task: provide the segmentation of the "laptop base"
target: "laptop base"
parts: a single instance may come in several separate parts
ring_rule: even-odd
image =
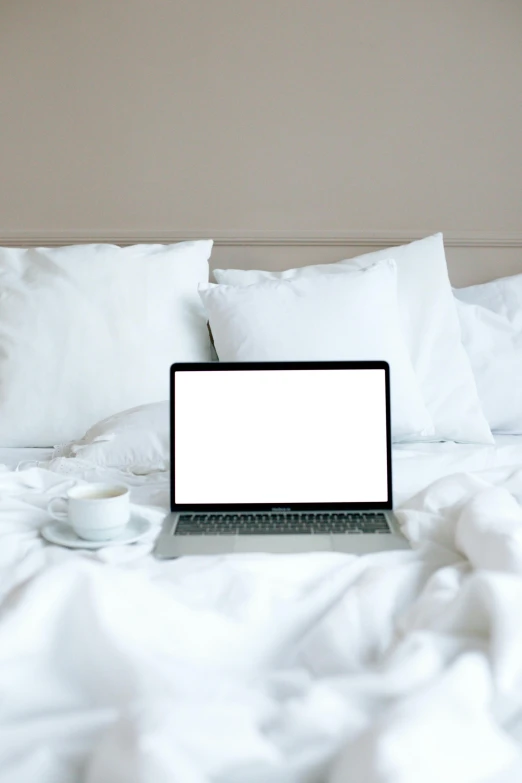
[[[161,559],[169,559],[187,555],[215,555],[233,553],[250,552],[288,554],[321,551],[335,551],[358,555],[388,550],[409,549],[410,545],[400,531],[393,515],[386,511],[386,517],[392,532],[387,534],[341,534],[243,535],[177,535],[173,533],[179,514],[171,513],[165,519],[162,530],[157,540],[154,552],[155,556]]]

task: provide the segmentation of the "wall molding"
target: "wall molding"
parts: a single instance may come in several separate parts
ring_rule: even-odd
[[[426,236],[434,232],[429,230],[423,231],[371,231],[343,232],[327,231],[317,232],[295,231],[211,231],[135,231],[99,231],[86,232],[82,231],[46,232],[29,231],[19,232],[0,231],[0,245],[28,247],[91,243],[111,243],[121,245],[145,243],[169,243],[213,237],[216,246],[328,246],[351,247],[383,247],[403,244]],[[522,248],[522,233],[452,232],[444,232],[444,239],[446,247],[509,248]]]

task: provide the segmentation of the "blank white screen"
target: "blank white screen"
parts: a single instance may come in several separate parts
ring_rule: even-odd
[[[174,419],[175,504],[265,503],[279,505],[298,503],[339,503],[385,502],[388,498],[387,472],[385,370],[282,370],[201,371],[175,372]]]

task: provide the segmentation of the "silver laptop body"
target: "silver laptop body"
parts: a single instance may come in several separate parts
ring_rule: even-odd
[[[171,369],[171,511],[156,542],[155,555],[160,558],[240,552],[290,553],[331,550],[357,554],[410,547],[400,531],[392,511],[391,434],[389,365],[385,362],[363,362],[301,362],[174,364]]]

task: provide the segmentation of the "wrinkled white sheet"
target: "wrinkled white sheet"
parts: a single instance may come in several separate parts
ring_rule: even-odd
[[[80,478],[117,478],[116,473],[77,465],[61,466],[68,476],[39,468],[0,472],[0,783],[249,783],[313,781],[336,783],[518,783],[522,778],[522,722],[522,510],[522,469],[510,467],[444,478],[405,503],[398,516],[416,548],[410,552],[384,553],[360,558],[328,553],[288,556],[243,555],[158,562],[149,555],[153,537],[138,545],[81,554],[45,544],[38,535],[49,499]],[[134,499],[158,528],[169,498],[166,473],[137,478],[126,475]]]
[[[16,470],[19,465],[25,465],[32,462],[47,460],[51,459],[54,449],[50,448],[42,448],[38,447],[32,448],[26,448],[0,447],[0,465],[4,465]]]
[[[461,444],[452,442],[428,443],[394,444],[393,449],[393,472],[394,504],[398,505],[439,478],[458,472],[473,472],[500,467],[522,465],[522,436],[510,435],[496,435],[494,445]]]

